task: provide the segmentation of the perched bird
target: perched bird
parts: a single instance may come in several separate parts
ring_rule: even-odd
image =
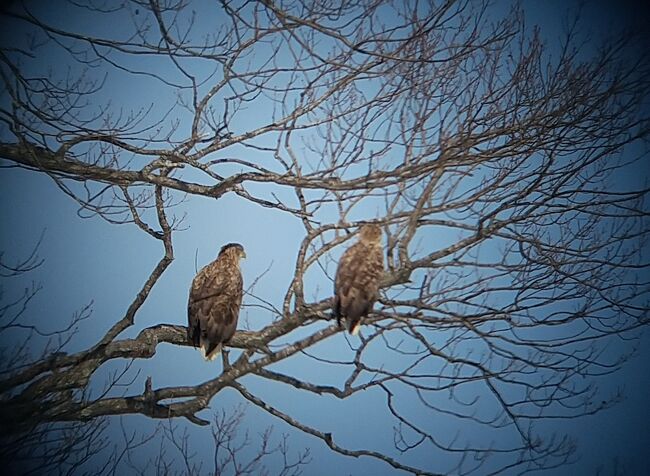
[[[221,351],[222,345],[230,340],[235,332],[243,294],[243,281],[239,266],[240,259],[247,257],[241,244],[229,243],[222,247],[216,260],[202,268],[193,280],[189,295],[188,306],[188,338],[191,344],[201,348],[205,360],[213,360]]]
[[[361,227],[359,240],[344,252],[339,263],[334,284],[334,314],[340,327],[342,318],[346,319],[347,329],[350,334],[356,335],[363,320],[371,310],[378,296],[379,284],[383,274],[383,253],[381,241],[382,235],[379,225],[375,224],[366,224]]]

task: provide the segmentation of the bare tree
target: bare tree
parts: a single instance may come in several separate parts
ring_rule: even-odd
[[[340,455],[372,458],[413,474],[463,473],[551,467],[568,461],[575,448],[567,438],[547,438],[535,428],[537,421],[593,414],[615,402],[618,396],[603,400],[597,392],[597,377],[616,371],[629,355],[604,352],[610,339],[636,337],[648,321],[648,261],[642,250],[648,237],[647,183],[629,181],[648,157],[647,59],[633,55],[634,35],[616,35],[596,48],[584,43],[578,21],[567,24],[563,41],[549,47],[516,6],[504,14],[478,2],[304,1],[221,2],[197,13],[182,0],[104,2],[74,0],[67,7],[100,24],[116,25],[110,32],[55,18],[28,2],[13,5],[2,14],[22,35],[0,53],[2,86],[0,155],[6,165],[49,175],[63,192],[79,203],[81,216],[99,216],[113,223],[132,223],[159,243],[161,257],[128,309],[96,343],[71,354],[55,351],[2,371],[2,418],[17,436],[58,423],[91,424],[109,416],[140,414],[155,419],[184,418],[199,426],[211,423],[199,414],[223,389],[234,389],[247,401],[287,425],[316,438]],[[218,376],[192,386],[130,387],[124,396],[88,395],[90,377],[114,359],[154,359],[159,343],[188,346],[184,326],[160,323],[126,339],[124,332],[135,325],[141,307],[174,258],[174,239],[183,219],[173,207],[198,195],[218,200],[227,195],[293,216],[304,227],[292,278],[283,296],[258,296],[249,288],[247,303],[269,323],[261,329],[237,332],[229,345],[237,350]],[[387,266],[380,301],[361,332],[336,359],[326,351],[328,341],[344,339],[331,316],[329,292],[312,287],[313,280],[332,281],[337,257],[361,222],[380,222],[385,233]],[[371,395],[377,413],[391,414],[395,449],[388,451],[344,443],[336,431],[311,425],[247,387],[243,377],[287,385],[306,399],[326,395],[347,404],[363,393]],[[152,96],[135,105],[108,102],[103,87],[121,81],[151,88]],[[307,375],[288,375],[273,365],[286,360],[304,361],[313,371]],[[334,365],[341,377],[339,385],[322,384],[317,375]],[[49,69],[41,62],[44,54],[55,55],[61,67]],[[423,451],[432,455],[426,466],[411,463]],[[450,436],[439,429],[443,420],[459,430]],[[500,437],[473,438],[485,428]]]
[[[245,414],[244,406],[240,406],[231,413],[222,410],[215,415],[212,424],[212,438],[214,446],[213,465],[215,475],[233,474],[238,475],[258,475],[277,474],[291,476],[302,474],[301,468],[310,461],[309,450],[299,453],[295,459],[289,454],[287,435],[283,435],[279,443],[272,443],[273,428],[269,427],[259,434],[259,441],[253,441],[248,431],[240,434]],[[113,456],[106,465],[115,471],[122,459],[126,460],[126,467],[131,472],[137,474],[151,474],[150,468],[156,468],[156,474],[200,475],[206,473],[203,464],[191,448],[190,435],[187,428],[181,429],[169,419],[165,424],[159,424],[153,434],[146,438],[137,438],[137,432],[130,432],[122,426],[123,443],[121,452],[113,452]],[[154,437],[159,432],[162,436],[162,442],[157,451],[152,452],[155,456],[142,463],[133,462],[132,456],[137,448],[157,443]],[[276,454],[281,458],[276,462],[272,462],[275,471],[271,472],[264,463]],[[251,446],[256,447],[256,451],[249,456],[243,454],[245,449]],[[179,469],[178,460],[183,461]]]

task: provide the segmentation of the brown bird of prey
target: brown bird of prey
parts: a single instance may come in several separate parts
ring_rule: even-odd
[[[343,253],[339,263],[334,284],[334,314],[340,327],[342,318],[346,320],[347,329],[350,334],[356,335],[363,320],[372,310],[373,305],[378,297],[379,284],[383,274],[383,251],[381,242],[382,234],[378,224],[366,224],[361,227],[359,240]]]
[[[240,259],[247,257],[241,244],[229,243],[222,247],[216,260],[202,268],[193,280],[189,295],[188,306],[188,336],[190,343],[196,347],[200,347],[205,360],[213,360],[221,351],[223,344],[228,342],[235,332],[243,294],[243,281],[239,266]]]

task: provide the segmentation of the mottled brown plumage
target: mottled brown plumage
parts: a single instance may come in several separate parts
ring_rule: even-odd
[[[213,360],[220,352],[223,344],[228,342],[235,332],[243,294],[243,281],[239,266],[240,259],[246,256],[242,245],[231,243],[222,247],[216,260],[202,268],[193,280],[188,301],[188,336],[190,343],[196,347],[200,347],[204,356],[208,360]]]
[[[372,309],[374,303],[378,297],[379,283],[383,274],[383,251],[381,241],[382,236],[380,227],[375,224],[366,224],[361,228],[359,240],[344,252],[338,266],[335,281],[334,313],[337,319],[338,324],[341,325],[341,319],[345,319],[348,331],[351,335],[356,335],[363,320]]]

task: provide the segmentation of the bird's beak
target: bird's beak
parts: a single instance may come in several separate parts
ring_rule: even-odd
[[[244,251],[242,251],[241,258],[244,259],[247,257],[246,252]]]

